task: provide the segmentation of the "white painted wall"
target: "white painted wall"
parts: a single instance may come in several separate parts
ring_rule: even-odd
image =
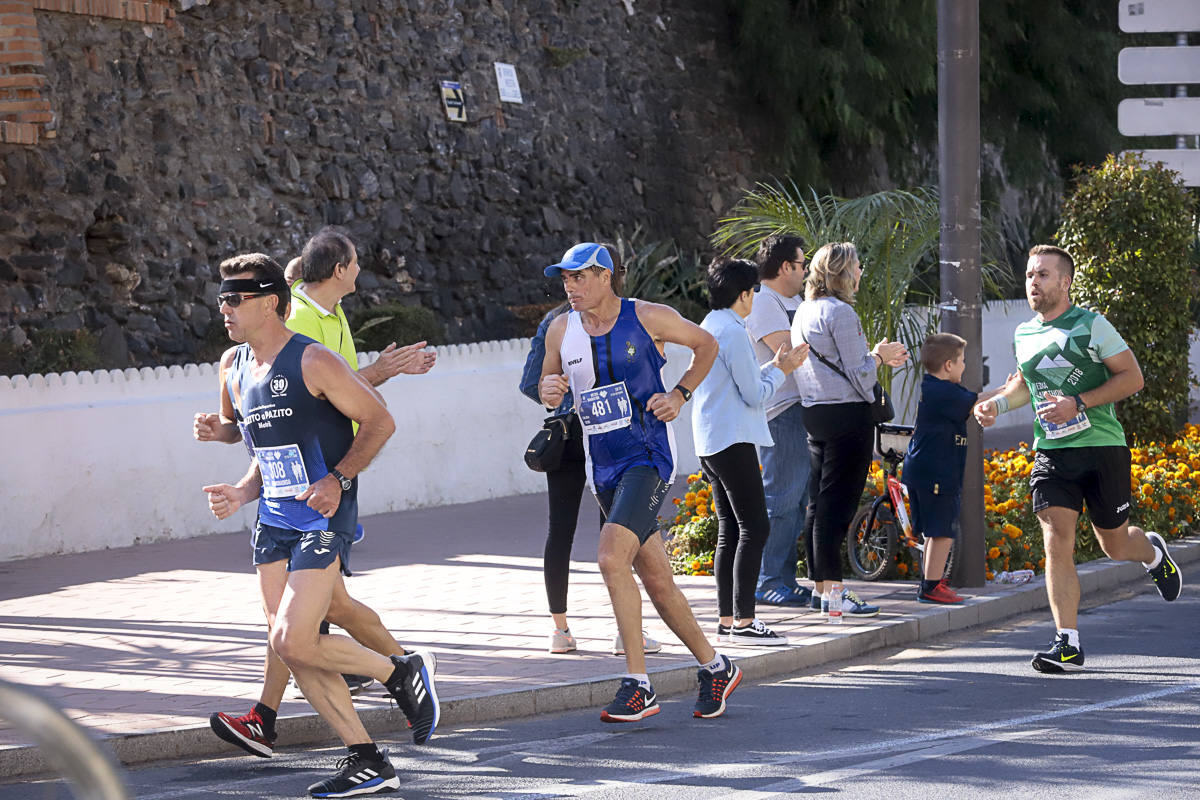
[[[201,487],[207,483],[232,482],[242,475],[248,463],[243,446],[194,442],[191,433],[194,412],[217,409],[218,384],[214,364],[0,378],[0,436],[5,464],[0,499],[7,513],[0,535],[0,560],[126,546],[148,541],[248,529],[254,514],[249,508],[221,523],[210,517]],[[398,376],[381,388],[397,423],[397,431],[364,476],[359,497],[364,514],[471,501],[543,490],[544,477],[525,468],[521,453],[543,418],[541,407],[519,394],[517,387],[529,340],[510,340],[439,348],[436,368],[425,376]],[[1023,301],[990,305],[984,317],[984,346],[995,382],[1015,367],[1010,345],[1013,328],[1030,314]],[[682,475],[696,469],[688,403],[675,426]],[[667,349],[666,385],[673,386],[685,369],[691,352],[673,345]],[[1032,413],[1027,409],[1000,417],[1003,425],[1030,427]],[[1192,371],[1200,375],[1200,343],[1192,342]],[[360,356],[364,365],[377,355]]]

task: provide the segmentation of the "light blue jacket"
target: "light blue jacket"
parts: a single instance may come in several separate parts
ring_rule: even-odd
[[[699,456],[713,455],[736,443],[749,443],[760,446],[773,446],[764,411],[764,403],[773,396],[785,379],[784,373],[769,361],[760,367],[742,317],[731,309],[710,311],[700,326],[715,337],[719,345],[718,356],[711,370],[693,394],[692,427],[696,451]]]

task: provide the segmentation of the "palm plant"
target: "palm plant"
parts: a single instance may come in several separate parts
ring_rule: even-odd
[[[705,267],[698,253],[683,251],[673,240],[660,240],[645,242],[640,224],[627,237],[623,232],[619,233],[615,243],[626,271],[622,295],[672,306],[688,319],[698,322],[703,318],[707,308],[704,290]]]

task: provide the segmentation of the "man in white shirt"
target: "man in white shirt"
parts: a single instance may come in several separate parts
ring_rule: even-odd
[[[757,603],[782,606],[809,607],[812,591],[798,586],[796,574],[799,553],[798,542],[804,530],[810,463],[806,431],[801,418],[800,392],[795,381],[789,377],[764,405],[774,447],[758,447],[771,531],[763,551],[756,592]],[[761,286],[745,323],[760,364],[771,361],[782,343],[791,343],[791,325],[804,286],[806,260],[803,240],[796,235],[778,234],[763,240],[756,256]]]

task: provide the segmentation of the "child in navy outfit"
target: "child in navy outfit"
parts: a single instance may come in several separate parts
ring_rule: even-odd
[[[925,371],[913,437],[903,464],[902,480],[908,491],[915,533],[924,536],[926,542],[923,575],[918,594],[919,602],[949,604],[962,602],[962,597],[950,589],[943,577],[948,556],[957,531],[967,446],[967,421],[976,402],[989,399],[1004,388],[980,396],[960,385],[965,367],[965,340],[955,334],[939,333],[927,337],[920,354]]]

